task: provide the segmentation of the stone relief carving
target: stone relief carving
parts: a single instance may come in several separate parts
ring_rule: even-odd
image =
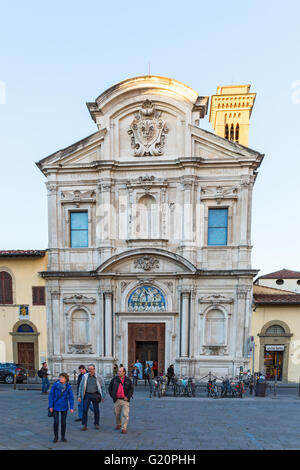
[[[143,269],[145,271],[150,271],[150,270],[155,268],[159,268],[159,260],[151,256],[145,256],[140,258],[139,258],[134,261],[134,267],[139,269]]]
[[[69,354],[93,354],[92,345],[90,344],[83,344],[85,345],[79,344],[70,344],[69,347]]]
[[[91,304],[96,303],[96,299],[91,297],[90,298],[80,294],[76,294],[74,295],[69,297],[65,297],[62,301],[66,304]]]
[[[152,102],[148,99],[143,102],[141,109],[135,114],[135,118],[132,122],[128,131],[128,133],[131,137],[131,146],[134,150],[134,156],[158,156],[163,154],[163,148],[165,141],[165,135],[169,132],[165,122],[161,117],[161,111],[156,110]]]
[[[203,346],[201,352],[201,354],[206,355],[224,355],[228,354],[228,349],[227,345],[219,345],[221,346],[216,345],[214,346]]]
[[[206,199],[216,199],[217,203],[220,204],[223,199],[236,199],[237,197],[237,189],[239,189],[235,186],[229,187],[218,186],[214,188],[212,187],[206,187],[202,188],[202,192],[201,199],[205,200]]]
[[[73,191],[62,191],[61,194],[61,202],[62,204],[69,203],[75,203],[76,206],[79,207],[81,202],[82,203],[94,203],[95,201],[95,192],[94,190],[84,191],[77,190]]]
[[[122,281],[121,282],[121,292],[123,293],[128,285],[130,284],[130,282]]]
[[[222,303],[231,303],[233,302],[233,298],[224,296],[220,294],[211,294],[213,295],[204,296],[199,298],[199,302],[204,303],[215,303],[213,304]]]

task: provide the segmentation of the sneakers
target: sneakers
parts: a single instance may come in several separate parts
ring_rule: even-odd
[[[124,434],[128,433],[126,432],[128,431],[124,428],[125,429],[122,429],[121,433]]]
[[[99,425],[97,424],[95,425],[94,426],[95,429],[100,429]]]
[[[87,426],[84,425],[81,429],[81,431],[86,431],[87,430]]]
[[[120,430],[121,428],[120,424],[119,426],[118,424],[115,428],[116,430]]]
[[[63,442],[67,442],[67,440],[64,436],[61,440]]]
[[[58,438],[56,436],[53,440],[54,443],[57,443],[58,442]]]

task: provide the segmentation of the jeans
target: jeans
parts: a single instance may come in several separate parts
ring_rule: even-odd
[[[137,386],[138,377],[137,376],[133,376],[133,385],[136,386]]]
[[[145,375],[145,387],[147,385],[147,381],[150,386],[150,375]]]
[[[54,421],[54,435],[58,440],[59,424],[59,414],[61,414],[61,436],[62,440],[65,436],[66,430],[66,425],[67,411],[55,411],[54,409],[53,413]]]
[[[42,392],[45,393],[47,392],[50,386],[50,384],[49,379],[45,377],[46,378],[42,378]]]
[[[81,420],[83,417],[83,401],[79,401],[81,402],[78,402],[78,416]],[[94,413],[93,403],[91,401],[89,409]]]
[[[90,406],[91,402],[92,402],[94,410],[94,425],[99,425],[100,415],[99,407],[99,403],[96,400],[96,398],[97,394],[91,393],[86,393],[84,397],[83,404],[83,412],[82,423],[85,427],[87,425],[88,417],[88,410]]]

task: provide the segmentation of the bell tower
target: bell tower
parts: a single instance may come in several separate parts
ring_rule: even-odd
[[[255,93],[250,93],[250,85],[238,85],[236,86],[219,86],[217,89],[217,94],[212,96],[209,120],[216,134],[222,137],[245,146],[248,146],[249,123],[256,95]]]

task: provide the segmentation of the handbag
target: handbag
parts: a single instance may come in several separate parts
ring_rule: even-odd
[[[63,395],[66,390],[65,389],[53,404],[53,409],[54,411],[54,406],[57,402]],[[48,408],[48,416],[49,418],[53,417],[53,410],[51,413],[50,408],[49,406]]]
[[[98,391],[96,394],[96,398],[95,398],[97,403],[100,403],[102,399],[101,395]]]

